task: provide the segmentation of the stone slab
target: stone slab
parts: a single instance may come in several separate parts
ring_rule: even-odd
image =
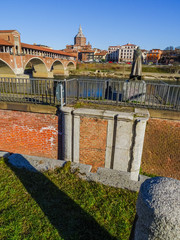
[[[60,160],[56,160],[47,158],[37,157],[26,155],[17,154],[13,154],[8,157],[10,163],[15,166],[19,168],[25,168],[31,171],[35,171],[34,172],[38,171],[42,171],[53,170],[58,167],[63,167],[66,162],[67,161]]]
[[[98,168],[97,172],[95,173],[90,172],[92,167],[91,165],[87,165],[73,162],[71,164],[71,172],[74,173],[78,170],[78,176],[82,179],[87,181],[91,181],[98,182],[105,185],[110,186],[117,188],[130,189],[128,190],[135,191],[139,191],[139,189],[141,185],[148,177],[140,175],[139,181],[132,181],[131,178],[131,173],[105,168]],[[13,154],[8,157],[9,161],[9,163],[16,167],[20,168],[24,168],[30,171],[36,172],[41,171],[53,170],[56,168],[63,167],[66,163],[66,161],[58,160],[51,159],[47,158],[36,157],[27,155],[15,154]]]
[[[0,157],[4,157],[6,158],[11,154],[8,152],[0,151]]]

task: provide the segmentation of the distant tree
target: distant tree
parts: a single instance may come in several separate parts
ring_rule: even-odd
[[[163,50],[173,50],[175,48],[172,46],[168,46],[170,47],[167,47]]]
[[[179,46],[177,47],[176,48],[176,49],[180,49],[180,46]]]

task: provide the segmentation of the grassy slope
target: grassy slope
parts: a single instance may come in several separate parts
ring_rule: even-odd
[[[25,170],[14,168],[7,164],[5,160],[1,158],[0,163],[0,239],[44,239],[62,239],[66,240],[77,239],[99,240],[118,239],[128,240],[135,214],[135,203],[137,198],[137,194],[129,191],[113,188],[94,183],[90,183],[80,180],[76,175],[70,173],[68,167],[62,169],[58,169],[53,172],[50,171],[43,174],[29,172]]]

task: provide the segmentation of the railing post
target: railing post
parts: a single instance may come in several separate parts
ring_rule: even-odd
[[[64,103],[66,106],[67,102],[67,82],[65,78],[64,80]]]
[[[78,79],[76,80],[77,84],[77,102],[79,99],[79,83]]]

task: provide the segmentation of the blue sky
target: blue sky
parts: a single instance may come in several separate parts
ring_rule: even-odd
[[[21,41],[29,44],[38,43],[47,45],[57,49],[61,49],[65,48],[66,44],[73,44],[74,38],[78,31],[80,23],[84,34],[93,47],[107,49],[109,45],[122,45],[130,42],[138,45],[144,49],[158,48],[163,49],[171,44],[173,47],[180,46],[180,0],[119,0],[50,0],[52,1],[40,0],[7,0],[1,2],[0,21],[0,30],[17,29],[21,34]]]

